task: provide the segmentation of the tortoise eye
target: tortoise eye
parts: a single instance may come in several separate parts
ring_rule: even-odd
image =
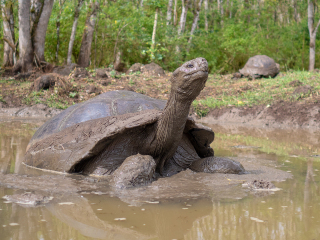
[[[193,68],[195,66],[192,64],[188,64],[187,67],[189,68]]]

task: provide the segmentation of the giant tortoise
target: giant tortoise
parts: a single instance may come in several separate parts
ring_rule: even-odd
[[[271,58],[265,55],[256,55],[256,56],[249,58],[249,59],[245,65],[244,68],[240,69],[239,71],[241,75],[247,77],[256,78],[267,77],[265,78],[272,77],[276,77],[280,70],[280,67],[278,63],[277,63]]]
[[[150,155],[156,163],[156,172],[163,176],[170,176],[188,168],[198,172],[244,173],[244,169],[240,163],[226,158],[216,158],[210,144],[214,139],[214,134],[212,130],[194,122],[188,115],[192,101],[196,98],[204,87],[208,76],[208,64],[204,58],[198,58],[187,62],[173,72],[171,79],[171,93],[166,104],[162,101],[156,100],[134,93],[124,101],[126,105],[119,108],[124,97],[129,92],[111,92],[82,104],[73,106],[51,120],[37,131],[28,146],[24,162],[28,165],[39,168],[61,172],[91,174],[96,175],[105,175],[113,172],[129,157],[135,155]],[[129,105],[133,107],[131,114]]]

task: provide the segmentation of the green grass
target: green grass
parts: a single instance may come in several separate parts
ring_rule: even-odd
[[[32,92],[24,98],[24,103],[28,105],[41,103],[45,104],[50,107],[60,109],[64,109],[68,108],[70,104],[66,101],[60,98],[59,97],[57,93],[52,93],[49,97],[45,98],[45,91],[40,91],[38,92],[34,91]]]
[[[230,77],[226,79],[224,76],[220,76],[210,75],[207,82],[206,86],[211,87],[214,92],[204,99],[194,101],[193,105],[195,109],[212,108],[217,108],[229,106],[250,106],[263,104],[268,105],[280,100],[289,101],[295,101],[311,97],[320,95],[320,73],[312,72],[312,73],[304,71],[293,71],[278,75],[275,79],[269,78],[258,79],[251,81],[245,78],[244,79],[234,80]],[[304,85],[309,85],[314,87],[311,93],[302,96],[292,95],[296,87],[290,86],[289,83],[295,80],[299,80]]]
[[[0,102],[6,103],[6,101],[4,100],[2,95],[0,95]]]

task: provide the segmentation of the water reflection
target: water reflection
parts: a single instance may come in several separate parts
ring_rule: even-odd
[[[218,127],[216,132],[220,131],[215,142],[217,151],[225,155],[242,156],[256,158],[275,159],[285,171],[292,171],[294,178],[276,185],[284,190],[274,194],[262,195],[250,195],[246,198],[235,200],[211,200],[218,198],[174,200],[155,204],[150,203],[134,206],[124,202],[118,198],[106,195],[86,194],[82,192],[75,192],[53,193],[55,198],[45,206],[34,208],[27,208],[0,200],[0,233],[1,239],[25,240],[44,239],[160,239],[276,239],[317,239],[320,234],[320,202],[319,175],[320,165],[319,158],[308,157],[315,152],[319,152],[319,137],[308,132],[298,132],[293,136],[293,132],[263,130],[233,129]],[[12,123],[0,123],[0,173],[38,174],[35,170],[26,169],[21,163],[26,146],[34,131],[35,125],[16,122]],[[253,145],[262,147],[258,149],[235,149],[229,147],[235,145]],[[0,188],[0,197],[17,192],[17,190],[6,188]],[[66,202],[71,204],[59,205]]]
[[[26,123],[16,122],[10,122],[8,123],[4,122],[0,122],[0,173],[19,173],[21,164],[24,156],[26,147],[31,137],[34,132],[35,125]]]
[[[296,179],[288,180],[280,185],[284,190],[268,197],[258,198],[251,197],[232,203],[214,202],[212,212],[208,215],[194,222],[192,230],[185,235],[185,239],[276,239],[318,239],[320,235],[320,218],[318,213],[320,212],[320,194],[318,186],[319,181],[319,177],[313,175],[313,158],[302,167],[294,168],[297,172],[302,171],[306,171],[305,179],[301,179],[299,175]],[[250,218],[256,218],[264,222],[256,222]],[[319,163],[314,164],[319,168]]]

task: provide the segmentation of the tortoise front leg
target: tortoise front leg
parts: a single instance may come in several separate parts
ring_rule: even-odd
[[[112,178],[110,182],[110,185],[115,188],[119,188],[121,189],[146,185],[152,182],[154,173],[155,172],[156,164],[152,156],[146,155],[137,154],[126,158],[119,168],[116,169],[112,174]]]
[[[232,160],[227,158],[217,157],[211,156],[213,157],[209,157],[195,160],[190,166],[189,168],[194,171],[196,172],[215,173],[223,173],[240,174],[244,174],[245,170],[241,163]]]

